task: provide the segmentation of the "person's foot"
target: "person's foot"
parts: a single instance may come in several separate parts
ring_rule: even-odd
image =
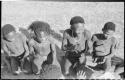
[[[22,72],[19,66],[18,69],[18,70],[12,73],[15,75],[18,75]]]
[[[40,69],[37,73],[34,74],[38,75],[40,74]]]
[[[22,72],[24,73],[28,73],[28,71],[23,69]]]
[[[20,73],[20,71],[16,71],[12,73],[15,75],[19,75]]]
[[[70,74],[69,73],[67,70],[64,74],[65,76]]]

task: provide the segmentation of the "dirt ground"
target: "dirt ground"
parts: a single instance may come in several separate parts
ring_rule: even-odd
[[[2,5],[2,26],[6,24],[10,24],[14,25],[17,29],[17,31],[19,27],[27,28],[32,22],[38,20],[48,22],[53,30],[62,35],[62,33],[60,33],[60,30],[64,30],[70,27],[69,23],[72,16],[82,16],[85,20],[85,26],[92,34],[100,32],[102,28],[106,22],[111,21],[115,23],[117,27],[116,28],[116,33],[115,35],[118,40],[120,43],[119,49],[117,50],[116,55],[124,59],[124,3],[122,2],[47,2],[31,1],[9,2],[4,2],[3,0]],[[22,75],[16,76],[14,76],[10,74],[5,72],[6,69],[2,69],[2,70],[4,73],[0,75],[4,78],[9,79],[31,79],[37,79],[38,77],[39,76],[20,74]],[[55,42],[60,48],[62,43],[55,40]],[[91,62],[91,58],[88,58],[88,63],[86,64],[92,64]]]

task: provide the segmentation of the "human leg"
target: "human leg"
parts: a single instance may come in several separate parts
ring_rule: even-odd
[[[106,58],[105,61],[105,72],[110,70],[111,68],[111,58]]]
[[[15,57],[10,57],[11,65],[12,73],[15,74],[19,74],[18,70],[19,66],[19,60]]]
[[[64,60],[66,61],[65,64],[64,68],[65,66],[65,75],[69,74],[69,70],[72,64],[68,59]]]

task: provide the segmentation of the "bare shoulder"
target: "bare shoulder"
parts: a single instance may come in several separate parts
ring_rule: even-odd
[[[54,44],[55,43],[55,39],[50,35],[48,36],[48,40],[50,44]]]
[[[115,37],[111,37],[111,40],[112,44],[117,44],[118,42],[116,38]]]
[[[88,30],[86,29],[83,31],[87,34],[91,34],[92,33]]]
[[[91,38],[91,32],[89,30],[85,29],[83,34],[84,34],[86,38]]]
[[[72,36],[72,30],[70,29],[66,29],[64,32],[64,37],[68,36]]]
[[[25,35],[21,33],[16,33],[17,38],[22,39],[20,40],[26,41],[27,39]]]

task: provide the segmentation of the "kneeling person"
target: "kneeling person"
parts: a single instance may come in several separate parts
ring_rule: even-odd
[[[105,63],[105,68],[106,66],[105,71],[108,71],[111,67],[111,59],[114,55],[116,48],[117,45],[116,42],[117,44],[116,39],[117,38],[113,37],[113,35],[115,31],[115,24],[112,22],[107,22],[104,26],[103,30],[102,28],[103,33],[94,34],[92,38],[93,44],[93,56],[94,62],[99,63],[100,64]]]
[[[40,74],[40,70],[42,69],[42,65],[44,61],[48,60],[48,55],[50,55],[49,60],[51,56],[52,61],[51,59],[50,62],[52,64],[58,65],[59,67],[59,64],[56,57],[55,46],[54,42],[50,34],[50,28],[49,24],[44,22],[38,21],[34,22],[30,25],[36,28],[33,28],[33,33],[34,31],[35,36],[29,41],[30,53],[34,53],[34,58],[33,63],[37,66],[37,70],[39,71],[34,71],[34,70],[32,71],[36,74]]]
[[[9,56],[10,60],[11,68],[12,68],[12,72],[15,74],[19,74],[19,69],[21,66],[21,61],[22,61],[24,57],[28,56],[29,52],[28,47],[26,43],[26,37],[24,35],[17,33],[16,33],[15,29],[12,25],[8,24],[7,23],[4,27],[3,25],[2,33],[3,31],[2,35],[3,33],[3,49],[8,56]]]
[[[65,72],[64,74],[66,75],[70,73],[69,72],[70,67],[74,65],[78,62],[78,63],[80,62],[81,64],[85,64],[86,62],[86,58],[85,53],[88,52],[88,51],[90,47],[91,35],[89,31],[84,28],[84,20],[83,18],[79,16],[76,16],[72,18],[70,22],[71,28],[64,31],[62,46],[63,51],[67,52],[66,53],[65,57],[66,56]]]

